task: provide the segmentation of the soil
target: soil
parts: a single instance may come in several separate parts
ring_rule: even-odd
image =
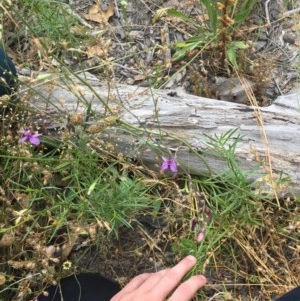
[[[185,40],[196,33],[195,28],[189,24],[178,19],[164,16],[153,22],[153,18],[159,10],[166,8],[174,8],[197,20],[203,20],[202,8],[197,0],[184,1],[172,0],[165,1],[137,0],[127,1],[126,14],[119,6],[105,24],[91,23],[95,32],[99,29],[103,30],[103,40],[110,40],[110,47],[107,54],[110,58],[117,59],[112,69],[105,75],[96,68],[92,71],[107,81],[109,76],[123,83],[146,86],[153,85],[159,88],[175,89],[180,88],[189,93],[206,97],[247,104],[248,100],[244,87],[235,73],[226,62],[222,64],[220,49],[205,51],[195,50],[180,61],[172,61],[171,58],[174,53],[174,43]],[[244,77],[255,93],[256,99],[260,105],[269,105],[279,95],[288,92],[297,76],[296,72],[298,48],[296,37],[295,14],[289,14],[289,7],[285,6],[282,1],[276,0],[269,3],[266,17],[264,1],[260,1],[255,7],[251,16],[233,39],[243,39],[250,46],[247,51],[237,51],[237,57],[240,69],[239,76]],[[92,2],[88,5],[86,1],[74,0],[70,3],[78,15],[86,14]],[[87,59],[80,68],[95,67],[100,64],[99,57],[95,56]],[[102,0],[105,4],[107,0]]]

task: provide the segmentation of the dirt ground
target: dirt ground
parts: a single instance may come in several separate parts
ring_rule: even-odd
[[[201,7],[198,0],[183,1],[171,0],[167,1],[134,0],[127,1],[126,11],[120,8],[120,5],[108,14],[108,23],[90,22],[96,32],[99,28],[104,31],[104,40],[111,40],[108,55],[115,59],[118,58],[117,62],[107,76],[112,77],[124,83],[146,86],[151,84],[161,88],[173,89],[180,88],[195,95],[248,104],[244,89],[235,74],[219,64],[220,54],[213,51],[204,51],[188,64],[188,58],[177,62],[171,62],[172,46],[175,42],[184,41],[195,33],[195,28],[178,19],[164,16],[153,22],[153,18],[160,9],[172,7],[181,11],[197,20],[203,16]],[[247,79],[254,91],[258,102],[262,105],[269,105],[278,95],[283,94],[290,90],[293,82],[297,77],[296,69],[298,52],[296,34],[295,14],[289,14],[293,9],[284,5],[282,1],[270,1],[267,12],[263,1],[256,4],[254,12],[245,25],[241,27],[242,38],[251,46],[248,51],[238,57],[241,68],[241,75]],[[83,17],[87,15],[92,4],[78,0],[70,1],[76,12]],[[83,67],[96,67],[100,60],[91,53],[90,57],[84,62]],[[109,12],[109,1],[102,0],[102,8],[105,2],[107,4],[102,12]],[[270,26],[266,25],[269,18]],[[106,76],[98,73],[99,76]]]

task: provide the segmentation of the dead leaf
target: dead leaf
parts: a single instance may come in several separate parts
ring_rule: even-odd
[[[145,80],[145,76],[142,74],[138,74],[140,75],[135,75],[134,77],[134,81],[138,81]]]
[[[88,11],[88,14],[83,14],[84,18],[87,20],[88,20],[102,24],[107,24],[110,17],[114,15],[114,5],[112,0],[110,0],[107,8],[105,11],[101,9],[101,8],[99,5],[95,4],[90,7]]]
[[[84,120],[84,118],[82,112],[76,112],[78,113],[71,114],[70,117],[70,122],[74,125],[79,125],[83,124]]]
[[[98,4],[96,4],[92,5],[89,9],[89,10],[88,14],[93,15],[98,13],[100,8]]]
[[[5,274],[0,273],[0,285],[1,285],[5,284],[6,280]]]
[[[62,246],[61,251],[61,256],[60,260],[61,262],[65,261],[70,254],[74,246],[76,241],[76,237],[74,235],[70,235],[68,236],[69,240]]]
[[[46,255],[46,256],[50,258],[54,256],[56,250],[55,246],[51,245],[47,247],[46,246],[44,250]]]
[[[109,48],[110,48],[111,40],[107,40],[105,41],[101,39],[101,41],[99,41],[99,44],[94,46],[90,46],[86,51],[88,58],[92,58],[96,56],[101,57],[107,57]]]
[[[32,38],[31,40],[31,44],[33,44],[36,52],[36,50],[39,52],[40,56],[44,58],[44,57],[48,56],[52,53],[53,53],[55,49],[55,45],[53,41],[50,38],[46,37],[42,37],[38,38]]]
[[[26,269],[33,270],[36,266],[35,262],[29,261],[17,261],[9,260],[7,263],[15,269],[24,269],[24,268]]]
[[[5,233],[2,237],[0,241],[0,247],[8,247],[12,245],[15,241],[15,233],[13,232],[9,232]]]

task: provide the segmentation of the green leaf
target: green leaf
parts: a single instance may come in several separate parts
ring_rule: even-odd
[[[186,42],[180,42],[176,43],[176,51],[173,57],[174,57],[175,61],[176,60],[180,59],[186,56],[186,52],[189,51],[191,51],[198,47],[202,42],[203,44],[202,40],[195,40],[195,42],[190,42],[192,43]]]
[[[161,8],[163,9],[158,9],[152,19],[152,23],[154,23],[161,18],[166,15],[173,17],[175,17],[187,22],[194,25],[194,26],[199,27],[199,24],[185,14],[175,9],[171,8]]]
[[[207,12],[209,19],[209,24],[210,30],[214,33],[216,33],[217,25],[218,25],[217,12],[217,7],[215,3],[214,6],[211,2],[211,0],[201,0],[201,1],[204,5],[207,11]]]
[[[182,247],[188,250],[193,250],[195,247],[195,241],[191,241],[190,239],[184,239],[182,238],[180,242],[181,242]]]
[[[159,20],[164,16],[166,15],[169,8],[160,8],[162,9],[158,9],[152,19],[152,23],[158,22],[156,21]]]
[[[240,7],[238,12],[234,14],[234,18],[236,26],[237,25],[239,25],[244,22],[249,15],[253,9],[254,5],[259,1],[246,0],[248,1],[243,1],[241,7]]]
[[[72,166],[72,163],[69,161],[65,161],[67,162],[64,162],[59,165],[55,167],[55,171],[58,172],[56,171],[64,170]]]
[[[242,49],[246,49],[249,48],[249,45],[242,41],[232,41],[231,43],[230,41],[230,46],[234,48]]]
[[[90,195],[94,190],[98,182],[98,179],[96,180],[89,186],[88,190],[87,195]]]
[[[236,69],[238,66],[236,58],[236,53],[234,48],[229,46],[227,49],[226,54],[229,61]]]
[[[156,217],[157,215],[157,214],[160,210],[162,206],[162,201],[160,200],[154,200],[153,203],[153,212]]]
[[[199,27],[199,24],[196,22],[194,20],[183,13],[175,9],[171,8],[167,10],[167,14],[170,16],[178,18],[196,26],[197,27]]]

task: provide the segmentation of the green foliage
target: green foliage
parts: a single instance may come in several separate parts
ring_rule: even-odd
[[[237,133],[238,129],[233,129],[220,135],[214,135],[213,137],[206,135],[208,141],[206,142],[208,146],[212,149],[215,156],[218,157],[224,158],[228,164],[230,171],[234,173],[234,177],[236,180],[241,179],[243,183],[241,184],[247,184],[246,176],[240,167],[235,158],[235,151],[238,143],[243,138]],[[227,175],[227,170],[226,173]]]
[[[58,228],[67,225],[70,219],[91,223],[97,221],[104,221],[116,235],[120,225],[130,226],[130,222],[133,218],[132,213],[152,207],[152,199],[149,193],[150,187],[144,183],[143,178],[139,177],[132,178],[124,167],[120,173],[121,166],[116,162],[103,161],[90,148],[85,147],[86,143],[82,141],[77,146],[67,142],[64,146],[64,151],[59,155],[45,156],[39,153],[31,157],[26,157],[1,155],[2,167],[1,182],[5,184],[5,179],[11,179],[9,183],[3,185],[3,189],[12,193],[26,195],[30,205],[27,209],[31,211],[32,219],[47,226],[49,220],[54,221]],[[47,173],[47,179],[44,178]]]
[[[218,14],[217,5],[215,1],[213,2],[209,0],[200,0],[200,4],[201,3],[204,5],[208,15],[208,24],[209,24],[208,28],[213,34],[217,34],[218,22],[219,24],[218,18]]]
[[[239,66],[236,57],[236,51],[239,50],[248,48],[247,44],[242,41],[235,40],[235,34],[238,32],[239,26],[243,24],[251,12],[257,1],[230,1],[226,0],[220,1],[199,0],[202,5],[203,11],[203,15],[206,13],[208,17],[204,22],[204,24],[199,24],[183,13],[174,9],[167,9],[163,11],[170,16],[178,18],[186,22],[196,28],[196,33],[185,41],[176,43],[174,58],[176,60],[184,57],[197,48],[199,53],[206,50],[209,47],[216,50],[220,48],[223,52],[223,56],[221,62],[223,68],[225,64],[225,60],[226,58],[235,69]],[[162,15],[162,11],[160,10],[153,19],[155,21]]]
[[[168,8],[164,10],[160,10],[160,14],[161,16],[162,12],[166,12],[168,15],[176,18],[180,18],[180,19],[185,21],[189,23],[194,25],[194,26],[198,27],[198,23],[194,21],[194,20],[183,13],[175,9],[171,8]],[[156,22],[159,16],[159,15],[156,14],[153,19],[153,22]]]
[[[208,223],[205,231],[206,233],[205,239],[198,244],[193,236],[191,239],[184,238],[180,239],[179,243],[174,246],[174,250],[179,251],[182,255],[193,254],[199,259],[200,268],[203,269],[209,253],[213,253],[215,255],[219,253],[224,253],[223,243],[228,240],[230,241],[234,236],[237,228],[251,225],[254,229],[260,225],[260,214],[257,214],[262,205],[261,200],[255,195],[251,185],[247,179],[249,175],[242,170],[235,158],[235,152],[237,145],[242,138],[237,133],[237,128],[220,135],[210,136],[206,136],[208,145],[211,153],[217,158],[221,158],[225,159],[228,165],[228,170],[226,170],[220,175],[212,176],[208,178],[197,179],[193,179],[193,185],[198,191],[202,191],[208,196],[207,205],[212,213],[211,219]]]
[[[18,39],[24,38],[24,35],[27,39],[34,38],[38,38],[40,43],[48,50],[52,51],[58,47],[65,48],[79,47],[87,36],[86,31],[72,12],[68,5],[60,1],[50,0],[20,0],[20,8],[16,9],[13,5],[10,9],[14,12],[22,22],[18,23],[18,31],[15,33]]]
[[[236,56],[236,51],[239,49],[247,49],[248,47],[249,46],[245,43],[241,41],[231,41],[227,43],[227,45],[226,52],[228,60],[234,68],[238,69],[238,64]]]
[[[235,1],[233,13],[234,15],[235,24],[237,25],[241,25],[244,21],[245,22],[251,12],[252,11],[255,4],[259,2],[257,0],[255,1]]]

